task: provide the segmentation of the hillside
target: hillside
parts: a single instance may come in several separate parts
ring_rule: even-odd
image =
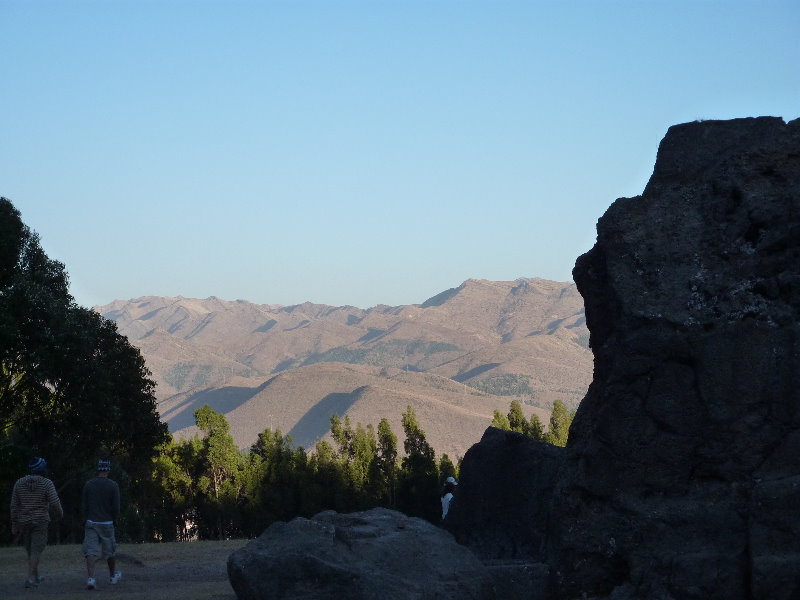
[[[227,416],[238,446],[247,448],[266,427],[292,434],[296,443],[308,448],[327,431],[330,414],[348,414],[353,423],[376,424],[384,416],[401,438],[400,415],[408,404],[414,406],[422,426],[437,452],[459,457],[479,438],[497,408],[505,413],[513,396],[522,401],[528,415],[535,410],[546,423],[553,400],[559,399],[573,409],[584,395],[592,376],[592,355],[588,348],[582,300],[574,285],[537,279],[519,279],[508,283],[471,279],[420,304],[393,307],[381,305],[368,309],[307,303],[291,306],[259,305],[240,300],[146,297],[95,307],[101,315],[116,322],[120,331],[139,347],[156,382],[160,414],[176,435],[192,434],[192,411],[206,403]]]

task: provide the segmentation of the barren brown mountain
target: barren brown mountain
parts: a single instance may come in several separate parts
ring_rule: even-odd
[[[264,429],[279,429],[292,435],[296,444],[309,448],[328,431],[330,414],[348,415],[353,424],[375,425],[385,416],[402,439],[401,414],[410,403],[435,451],[459,458],[479,438],[497,409],[505,414],[512,399],[520,399],[528,416],[535,412],[546,424],[554,399],[576,408],[592,378],[592,361],[584,319],[583,302],[574,284],[524,278],[508,282],[469,280],[420,304],[393,307],[381,305],[368,309],[307,303],[293,306],[259,305],[240,300],[145,297],[95,308],[105,317],[117,322],[120,331],[139,347],[156,382],[160,414],[177,436],[194,433],[193,411],[205,404],[226,415],[238,446],[247,449]]]

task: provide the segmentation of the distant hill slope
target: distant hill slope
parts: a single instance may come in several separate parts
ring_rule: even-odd
[[[159,410],[172,431],[182,436],[193,431],[192,411],[206,403],[227,417],[238,445],[247,448],[266,427],[292,434],[297,443],[309,448],[327,431],[330,414],[349,414],[352,422],[375,425],[386,416],[401,439],[400,415],[409,403],[414,406],[427,437],[437,451],[459,456],[480,438],[496,407],[505,413],[513,396],[546,422],[552,402],[557,398],[573,409],[579,403],[591,382],[593,358],[588,346],[582,299],[574,285],[532,278],[506,282],[469,280],[418,305],[361,308],[307,303],[293,306],[259,305],[239,300],[144,297],[94,308],[117,326],[140,349],[158,385]]]

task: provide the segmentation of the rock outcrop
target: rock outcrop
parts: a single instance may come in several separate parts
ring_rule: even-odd
[[[641,197],[618,199],[598,222],[596,246],[578,259],[573,274],[584,300],[595,360],[594,379],[572,425],[567,455],[554,498],[554,534],[550,546],[555,595],[559,597],[670,598],[800,598],[800,247],[800,119],[787,123],[777,117],[692,123],[671,127],[660,146],[654,172]]]
[[[466,545],[484,561],[535,561],[544,562],[546,558],[547,525],[550,521],[551,502],[558,472],[563,462],[564,448],[533,440],[521,434],[489,427],[479,443],[470,448],[463,459],[459,481],[455,496],[443,526],[453,534],[458,542]]]
[[[328,600],[334,598],[361,600],[483,599],[496,597],[491,574],[469,549],[456,543],[451,534],[421,519],[408,517],[399,512],[379,508],[364,512],[347,514],[323,512],[310,519],[298,518],[291,521],[274,523],[258,538],[229,557],[228,566],[229,580],[240,600],[264,600],[268,598],[301,598],[305,600]]]
[[[618,199],[600,220],[595,248],[578,259],[572,275],[584,299],[594,358],[594,379],[574,419],[566,449],[553,448],[492,427],[464,457],[456,496],[444,525],[453,535],[425,522],[382,509],[351,515],[326,514],[272,525],[259,539],[230,557],[230,581],[241,600],[269,598],[446,598],[659,599],[785,600],[800,598],[800,120],[760,118],[692,123],[671,127],[661,144],[654,173],[641,197]]]

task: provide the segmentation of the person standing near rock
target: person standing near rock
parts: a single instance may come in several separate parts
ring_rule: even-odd
[[[10,506],[11,532],[13,536],[22,535],[28,559],[28,577],[25,583],[25,588],[35,588],[43,580],[38,571],[41,555],[47,545],[48,531],[51,510],[57,518],[63,517],[63,509],[53,482],[44,476],[46,469],[46,461],[40,457],[34,457],[29,464],[29,475],[18,479],[13,488]]]
[[[455,488],[458,484],[454,477],[450,476],[446,480],[441,493],[442,515],[442,520],[444,520],[449,510],[450,503],[453,499]]]
[[[116,543],[114,525],[120,515],[120,494],[118,484],[109,478],[112,461],[99,459],[97,469],[97,475],[85,483],[82,498],[82,509],[86,519],[84,540],[82,549],[85,557],[88,577],[87,588],[91,590],[96,588],[95,567],[98,557],[107,559],[110,577],[109,584],[117,584],[122,576],[121,571],[116,570]]]

